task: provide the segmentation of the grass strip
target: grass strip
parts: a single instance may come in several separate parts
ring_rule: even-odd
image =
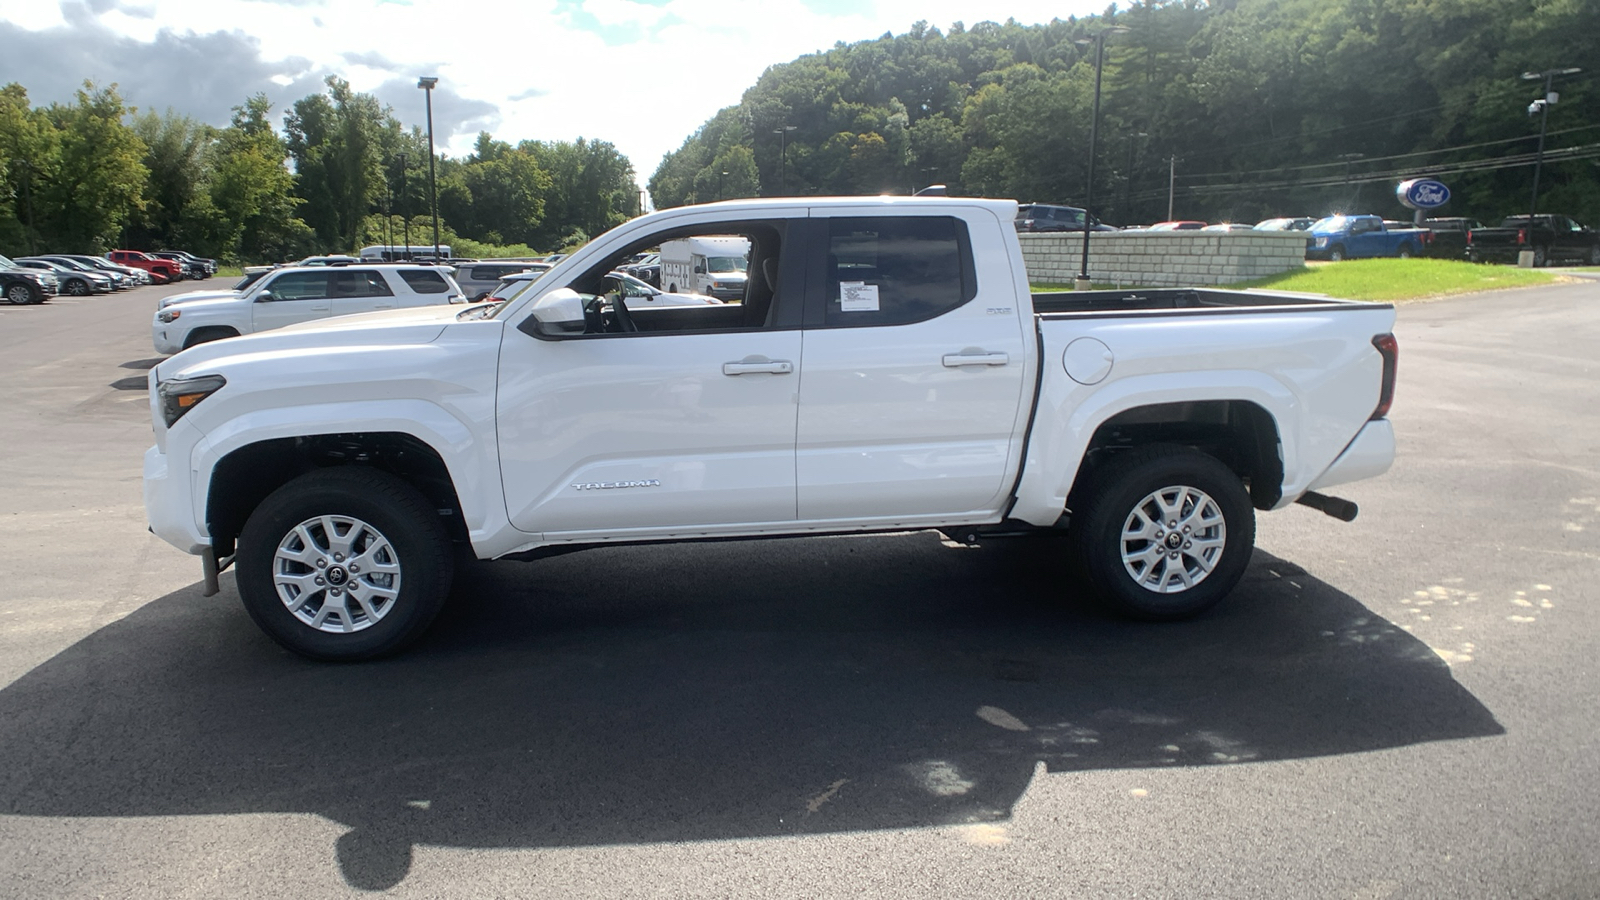
[[[1483,265],[1451,260],[1413,259],[1356,260],[1316,265],[1272,276],[1219,286],[1230,289],[1257,288],[1323,294],[1336,298],[1390,302],[1412,300],[1507,288],[1548,284],[1558,279],[1556,273],[1499,265]],[[1041,283],[1033,286],[1037,290],[1071,290],[1072,284]],[[1111,289],[1117,286],[1096,284],[1094,289]]]

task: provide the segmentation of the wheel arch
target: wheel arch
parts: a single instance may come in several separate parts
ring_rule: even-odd
[[[249,516],[270,494],[302,474],[330,467],[362,466],[392,474],[413,486],[435,506],[453,542],[471,543],[459,493],[442,453],[416,435],[394,431],[353,431],[261,439],[238,447],[221,456],[211,470],[205,502],[205,523],[218,557],[230,556]]]
[[[1132,449],[1158,444],[1188,447],[1218,459],[1247,484],[1253,507],[1264,510],[1273,508],[1281,500],[1284,475],[1282,439],[1274,416],[1261,405],[1245,399],[1216,399],[1150,404],[1123,410],[1103,421],[1092,434],[1068,494],[1068,504],[1094,476],[1095,469],[1116,454]]]

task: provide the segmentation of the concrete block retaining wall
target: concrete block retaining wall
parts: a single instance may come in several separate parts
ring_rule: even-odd
[[[1096,232],[1090,236],[1089,276],[1093,283],[1150,286],[1194,286],[1227,284],[1303,268],[1306,236],[1303,232]],[[1030,282],[1071,284],[1080,270],[1082,233],[1076,233],[1019,234]]]

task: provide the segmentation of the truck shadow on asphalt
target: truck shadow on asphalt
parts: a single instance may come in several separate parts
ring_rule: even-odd
[[[350,885],[380,890],[405,880],[415,845],[518,848],[728,839],[1005,821],[1042,762],[1049,773],[1125,768],[1225,765],[1341,754],[1504,733],[1502,728],[1425,644],[1292,564],[1258,550],[1244,582],[1220,608],[1195,622],[1155,626],[1105,618],[1082,601],[1047,539],[956,549],[919,535],[614,548],[525,563],[476,564],[461,575],[450,608],[421,644],[398,658],[360,665],[314,664],[284,653],[254,629],[226,576],[221,597],[201,598],[197,585],[163,597],[72,646],[0,692],[0,813],[36,816],[118,816],[314,812],[351,827],[330,851]]]

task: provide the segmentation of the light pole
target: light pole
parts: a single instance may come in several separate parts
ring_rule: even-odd
[[[772,132],[780,135],[780,159],[779,196],[785,195],[786,189],[786,141],[787,133],[797,130],[797,126],[783,125]]]
[[[440,230],[437,206],[435,168],[435,157],[433,127],[431,108],[431,92],[438,82],[438,77],[425,76],[419,78],[418,87],[424,91],[426,96],[427,126],[429,141],[429,193],[434,242],[433,256],[436,261],[440,253]]]
[[[1098,32],[1092,39],[1080,39],[1074,42],[1080,45],[1094,44],[1096,49],[1095,68],[1095,88],[1090,136],[1080,272],[1075,282],[1075,290],[1087,290],[1091,284],[1088,273],[1089,242],[1093,218],[1093,185],[1101,91],[1105,38],[1111,34],[1130,31],[1125,26],[1112,26]]]
[[[1549,106],[1557,102],[1559,97],[1552,89],[1554,77],[1579,73],[1583,70],[1577,66],[1558,69],[1552,69],[1537,73],[1527,72],[1521,75],[1521,79],[1533,81],[1543,80],[1544,88],[1542,96],[1527,107],[1529,115],[1540,114],[1541,120],[1527,230],[1527,250],[1521,251],[1529,253],[1528,266],[1532,266],[1532,232],[1537,212],[1537,199],[1546,135]]]
[[[718,172],[718,187],[717,198],[719,201],[725,199],[724,188],[724,178],[729,174],[726,170]]]

